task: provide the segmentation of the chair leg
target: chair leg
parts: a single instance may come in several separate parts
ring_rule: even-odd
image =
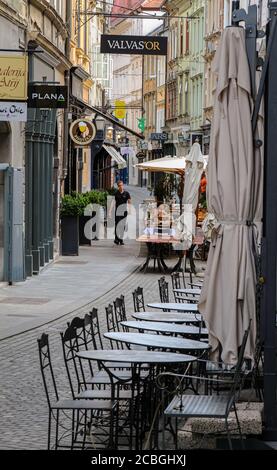
[[[51,409],[49,409],[48,426],[48,435],[47,450],[50,450],[51,440],[51,411],[52,413]]]
[[[238,427],[241,443],[242,449],[245,449],[244,441],[243,438],[241,428],[238,417],[237,410],[235,404],[234,405],[234,411]]]
[[[57,410],[56,419],[56,429],[55,444],[55,450],[57,450],[58,446],[58,436],[59,420],[59,410]]]
[[[71,432],[71,445],[70,450],[73,450],[74,442],[74,438],[75,428],[74,423],[75,425],[75,412],[76,411],[72,410],[72,415]]]
[[[232,450],[233,450],[232,441],[231,442],[231,437],[229,429],[228,421],[226,417],[225,419],[225,423],[227,434],[228,441],[229,445],[229,449]]]

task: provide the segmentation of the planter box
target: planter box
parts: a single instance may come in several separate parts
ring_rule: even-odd
[[[62,251],[62,255],[67,256],[79,256],[79,216],[61,216],[61,237]]]

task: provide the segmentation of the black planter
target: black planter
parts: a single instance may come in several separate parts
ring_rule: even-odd
[[[69,256],[79,256],[79,216],[62,216],[61,221],[61,231],[62,251],[62,255]]]
[[[91,240],[86,237],[84,231],[85,226],[88,221],[92,218],[92,216],[88,216],[83,215],[79,216],[79,244],[82,245],[89,245],[91,244]],[[94,215],[94,213],[91,214]]]

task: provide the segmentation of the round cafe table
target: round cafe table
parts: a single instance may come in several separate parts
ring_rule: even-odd
[[[165,310],[172,310],[180,312],[198,312],[198,306],[197,304],[187,303],[174,303],[168,302],[170,303],[163,303],[157,302],[155,303],[148,303],[147,306],[151,308]]]
[[[110,340],[130,344],[138,345],[153,349],[154,348],[164,349],[168,349],[176,351],[186,351],[190,352],[195,351],[203,351],[207,350],[211,347],[206,343],[189,339],[172,337],[171,336],[157,335],[138,333],[115,332],[104,333],[104,337]],[[128,352],[127,355],[128,358]]]
[[[184,288],[186,289],[181,288],[179,289],[173,289],[174,292],[182,294],[186,294],[197,295],[197,296],[201,294],[201,290],[200,289]]]
[[[154,439],[158,439],[159,431],[159,415],[155,416],[155,411],[161,399],[159,391],[156,386],[156,377],[160,372],[174,369],[175,368],[187,368],[191,362],[198,360],[195,356],[186,354],[179,354],[171,352],[160,352],[136,350],[87,350],[76,352],[77,356],[85,360],[96,360],[111,378],[111,396],[116,400],[118,387],[127,383],[133,392],[132,395],[132,401],[129,406],[130,407],[129,422],[129,434],[126,426],[125,430],[129,439],[129,448],[138,450],[142,448],[142,440],[140,434],[141,431],[147,432],[155,419],[155,425],[153,428]],[[129,363],[132,371],[131,378],[127,381],[116,376],[116,372],[110,370],[106,363],[112,364],[112,362],[125,364]],[[141,372],[145,364],[149,369],[149,374],[146,380],[141,377]],[[136,397],[137,393],[141,394],[141,400],[137,401]],[[114,430],[114,440],[117,441],[116,428]],[[135,441],[135,447],[133,447],[133,438]]]
[[[160,333],[169,333],[175,335],[196,335],[194,336],[207,335],[209,331],[205,328],[200,328],[196,326],[188,325],[180,325],[172,323],[161,322],[141,321],[122,321],[121,325],[128,328],[140,330],[153,331]]]
[[[156,322],[179,323],[181,324],[186,323],[194,323],[198,324],[204,320],[200,314],[186,313],[176,312],[178,313],[166,312],[133,312],[132,317],[138,320]]]

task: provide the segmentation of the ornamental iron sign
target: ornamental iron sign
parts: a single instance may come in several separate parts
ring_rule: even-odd
[[[55,108],[67,108],[67,102],[68,90],[66,86],[46,85],[30,85],[28,88],[28,108],[46,108],[50,109]]]
[[[72,122],[69,132],[72,140],[77,146],[82,146],[80,147],[88,146],[96,136],[96,127],[93,122],[87,119],[79,119]]]
[[[127,54],[132,54],[139,55],[137,54],[148,55],[167,55],[167,37],[142,36],[112,35],[101,35],[101,46],[100,53]]]

